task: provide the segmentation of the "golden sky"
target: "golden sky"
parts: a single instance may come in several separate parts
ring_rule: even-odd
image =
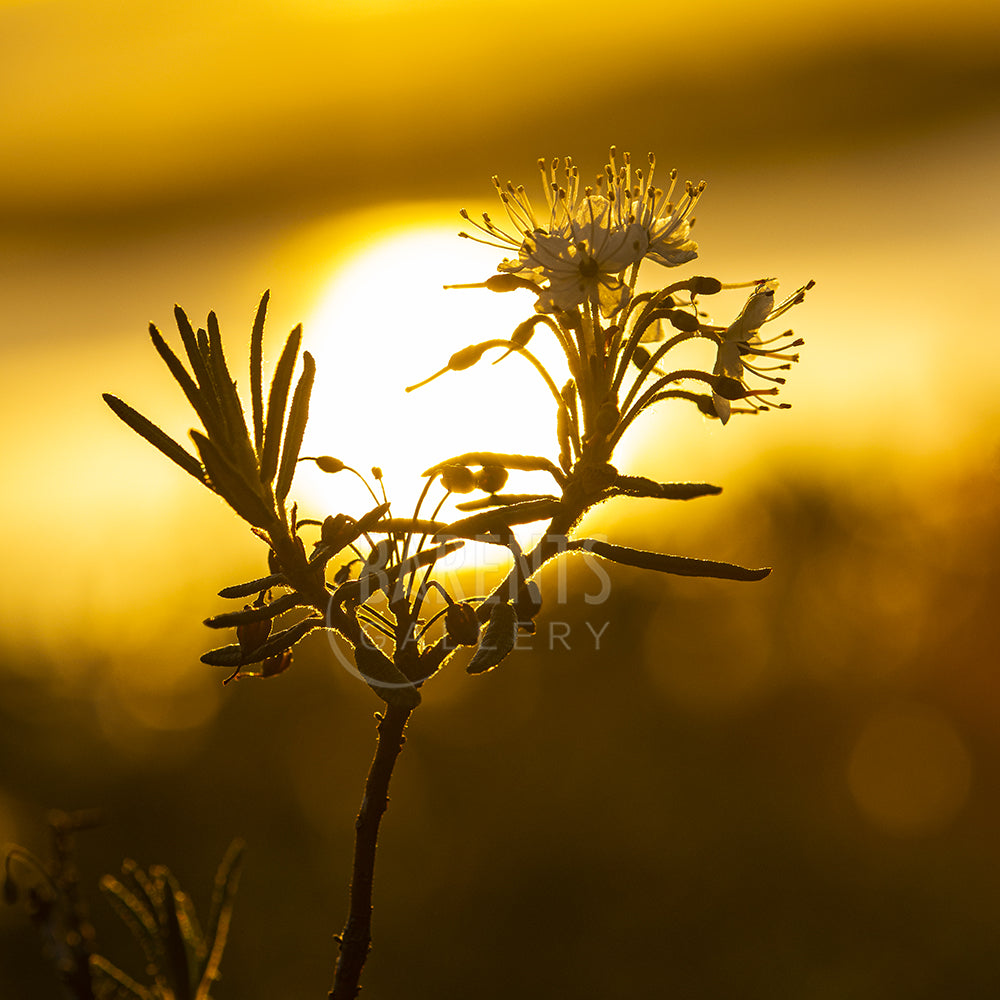
[[[373,377],[387,404],[358,437],[328,444],[356,464],[393,463],[392,440],[417,411],[444,451],[451,431],[477,425],[433,415],[489,397],[488,382],[448,380],[405,398],[400,387],[431,372],[468,339],[463,326],[500,305],[473,292],[442,299],[442,282],[481,280],[496,265],[489,253],[446,235],[458,229],[457,208],[495,211],[491,173],[535,184],[535,157],[572,153],[584,170],[597,172],[612,142],[710,183],[698,212],[699,266],[729,281],[773,273],[788,291],[812,277],[818,286],[793,320],[808,342],[785,395],[795,409],[721,430],[693,423],[638,425],[644,473],[683,480],[760,473],[762,458],[833,467],[872,460],[906,478],[996,460],[997,371],[991,346],[1000,221],[994,189],[1000,158],[999,15],[993,4],[836,1],[757,8],[731,0],[688,6],[637,2],[617,14],[591,0],[549,14],[475,2],[64,2],[0,3],[0,348],[1,440],[8,484],[2,503],[8,559],[21,568],[0,597],[23,602],[21,639],[87,627],[100,648],[106,635],[97,610],[116,606],[141,567],[157,566],[146,602],[156,608],[195,572],[177,559],[206,560],[201,534],[180,529],[195,522],[221,546],[213,563],[225,565],[244,541],[225,513],[119,426],[100,404],[101,391],[117,392],[182,436],[191,420],[144,337],[150,319],[169,332],[175,300],[197,318],[215,308],[237,357],[259,294],[272,288],[271,344],[301,319],[320,364],[320,386],[344,413],[369,401]],[[47,625],[51,565],[74,595],[58,626]],[[401,288],[428,290],[409,314],[399,307]]]

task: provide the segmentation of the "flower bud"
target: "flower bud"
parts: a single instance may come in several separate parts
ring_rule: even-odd
[[[476,345],[472,345],[457,352],[451,356],[447,366],[449,370],[458,371],[467,369],[477,364],[485,352],[488,348],[483,345],[480,344]]]
[[[478,643],[480,634],[480,625],[475,610],[467,603],[463,602],[450,605],[445,613],[445,623],[448,636],[455,644],[473,646]]]
[[[372,477],[377,481],[381,481],[383,477],[383,470],[379,467],[374,465],[371,469]]]
[[[689,279],[687,284],[692,294],[709,295],[718,293],[722,289],[722,284],[718,279],[704,276],[696,276]]]
[[[521,288],[527,288],[537,291],[537,284],[526,279],[521,278],[514,274],[503,273],[494,275],[487,279],[484,284],[487,289],[499,293],[512,291]]]
[[[494,493],[503,488],[508,479],[508,471],[500,465],[485,465],[475,476],[475,484],[477,488],[489,493]]]
[[[332,474],[340,472],[345,468],[345,464],[340,460],[331,456],[320,456],[314,459],[314,460],[319,469],[324,472]]]
[[[525,347],[530,341],[534,334],[536,325],[539,321],[539,317],[535,316],[519,324],[510,336],[510,342],[518,347]]]
[[[466,466],[445,466],[441,471],[441,480],[446,489],[455,493],[468,493],[476,488],[476,478],[470,469]]]
[[[714,376],[710,382],[715,392],[724,399],[735,400],[743,399],[747,394],[747,390],[743,383],[737,379],[727,376]]]
[[[633,349],[632,360],[640,368],[649,362],[652,356],[650,352],[644,347],[638,345]]]
[[[680,310],[671,310],[665,316],[671,324],[675,328],[683,332],[694,332],[698,330],[699,326],[697,317],[690,313]]]

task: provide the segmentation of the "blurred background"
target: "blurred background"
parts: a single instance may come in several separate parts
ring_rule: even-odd
[[[775,275],[788,292],[813,277],[818,285],[790,319],[807,343],[782,397],[794,408],[720,425],[679,410],[644,417],[618,458],[623,472],[724,485],[722,497],[675,505],[607,504],[585,527],[627,543],[776,569],[759,585],[652,577],[613,567],[607,601],[587,603],[598,582],[583,565],[570,568],[568,601],[547,606],[530,646],[481,679],[446,670],[412,721],[383,832],[367,993],[374,997],[879,997],[997,996],[1000,985],[1000,681],[997,675],[1000,451],[995,289],[1000,238],[1000,10],[979,0],[840,0],[756,7],[734,1],[524,9],[470,0],[287,0],[17,1],[0,3],[0,524],[0,838],[45,853],[47,809],[100,807],[105,824],[79,838],[79,868],[105,952],[138,977],[143,963],[95,887],[126,858],[169,865],[205,909],[214,868],[232,836],[248,840],[247,864],[217,997],[324,997],[345,908],[353,821],[373,743],[374,696],[334,664],[321,638],[305,643],[292,671],[273,682],[228,685],[199,661],[220,587],[260,574],[262,547],[224,507],[115,420],[99,398],[111,390],[181,437],[192,420],[144,332],[151,320],[170,336],[175,301],[197,322],[216,309],[233,359],[240,359],[259,296],[270,287],[268,358],[299,320],[320,367],[309,446],[361,468],[381,464],[392,496],[406,498],[414,472],[469,447],[554,453],[552,409],[518,363],[443,378],[410,397],[402,392],[468,343],[510,331],[528,303],[440,285],[485,279],[499,254],[456,237],[459,208],[497,213],[490,175],[536,187],[536,158],[571,154],[585,175],[599,171],[611,144],[710,185],[698,209],[699,272],[731,282]],[[23,911],[0,908],[0,996],[59,996]],[[295,490],[305,513],[365,510],[355,486],[303,470]]]

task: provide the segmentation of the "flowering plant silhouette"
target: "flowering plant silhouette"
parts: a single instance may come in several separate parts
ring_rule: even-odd
[[[530,295],[528,314],[508,337],[468,345],[455,352],[441,369],[407,391],[476,365],[492,350],[518,356],[533,368],[556,407],[554,457],[477,450],[430,463],[413,513],[402,517],[392,508],[381,470],[373,467],[371,481],[336,457],[300,455],[316,368],[307,351],[292,392],[302,328],[287,337],[264,399],[264,326],[269,295],[261,300],[250,336],[248,409],[232,378],[214,313],[197,332],[179,307],[174,311],[187,366],[152,325],[152,341],[203,425],[192,433],[193,453],[119,398],[106,393],[105,402],[126,424],[231,507],[266,547],[266,574],[222,589],[221,597],[249,602],[204,622],[212,629],[235,628],[235,641],[205,653],[202,661],[228,669],[227,679],[278,676],[290,667],[295,645],[315,629],[338,635],[348,645],[354,670],[385,704],[377,719],[377,744],[358,814],[349,907],[330,995],[335,1000],[355,997],[370,944],[375,855],[390,780],[410,715],[419,705],[426,685],[460,648],[470,650],[465,670],[475,675],[493,670],[513,651],[519,632],[532,632],[544,601],[535,574],[552,558],[573,553],[670,574],[755,582],[771,571],[688,555],[648,551],[573,534],[588,510],[615,496],[685,501],[722,492],[709,483],[661,482],[621,472],[610,462],[617,444],[640,414],[669,399],[694,405],[711,420],[787,406],[773,402],[802,342],[789,332],[764,339],[760,330],[802,301],[812,281],[775,306],[776,281],[770,277],[728,284],[710,276],[690,276],[641,292],[637,281],[643,264],[675,269],[699,257],[690,233],[705,184],[687,183],[675,204],[676,171],[665,191],[654,186],[654,157],[643,170],[615,150],[593,184],[582,186],[578,168],[569,158],[540,163],[545,208],[537,213],[524,187],[493,181],[508,220],[502,225],[483,212],[480,222],[461,212],[475,232],[459,234],[504,251],[496,273],[478,284],[449,286]],[[290,498],[296,467],[308,460],[325,472],[357,474],[367,485],[374,505],[367,511],[304,518]],[[450,592],[437,564],[469,540],[509,550],[513,567],[491,592],[464,599]],[[749,299],[731,322],[715,323],[703,308],[705,300],[728,288],[750,288]],[[567,368],[556,378],[528,346],[539,332],[556,340]],[[706,367],[669,369],[666,358],[680,343],[705,342]],[[510,473],[542,473],[550,482],[547,492],[503,493]],[[515,528],[543,524],[529,552],[522,550]],[[455,504],[457,516],[441,517],[448,498],[477,492],[482,496]],[[432,494],[440,496],[429,516],[422,513]]]

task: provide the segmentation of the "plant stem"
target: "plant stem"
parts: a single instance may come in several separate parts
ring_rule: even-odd
[[[366,780],[364,794],[356,822],[355,844],[348,918],[340,938],[340,951],[336,966],[333,986],[328,995],[329,1000],[354,1000],[358,995],[360,978],[371,944],[372,900],[376,851],[379,826],[388,804],[388,788],[395,763],[405,741],[403,733],[411,710],[388,705],[379,719],[376,751]]]

